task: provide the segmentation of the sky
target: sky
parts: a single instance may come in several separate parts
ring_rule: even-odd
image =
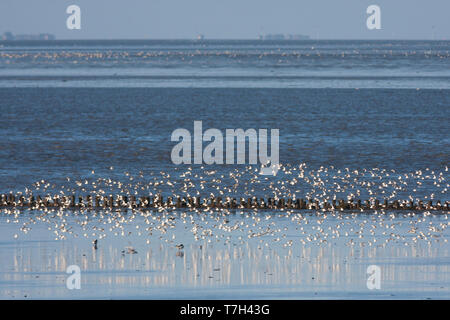
[[[33,33],[52,33],[59,39],[194,39],[201,33],[208,39],[255,39],[261,34],[304,34],[317,39],[450,39],[450,0],[444,0],[209,0],[0,0],[0,34],[8,30],[16,34]],[[74,4],[81,8],[81,30],[70,30],[65,26],[68,15],[65,8]],[[367,7],[374,4],[381,8],[381,30],[369,30],[366,25]]]

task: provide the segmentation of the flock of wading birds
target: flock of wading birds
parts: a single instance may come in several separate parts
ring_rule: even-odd
[[[244,170],[235,170],[228,172],[190,167],[183,171],[176,169],[171,173],[162,172],[148,176],[141,172],[135,177],[126,172],[122,175],[122,181],[105,178],[96,178],[94,170],[91,177],[74,181],[67,177],[68,185],[59,187],[44,180],[35,183],[31,189],[26,188],[24,192],[4,194],[0,200],[1,212],[14,218],[7,221],[17,223],[24,211],[38,212],[22,225],[21,231],[27,233],[33,224],[43,220],[51,224],[58,239],[65,239],[68,234],[77,235],[68,218],[74,215],[86,217],[77,220],[86,237],[92,236],[101,239],[107,236],[107,230],[102,225],[110,225],[109,231],[116,235],[130,235],[124,228],[138,216],[144,219],[142,228],[137,227],[138,235],[147,235],[149,243],[155,229],[161,233],[160,239],[172,243],[176,235],[164,237],[171,229],[176,229],[177,221],[182,222],[186,229],[191,231],[195,240],[220,241],[231,242],[233,234],[239,233],[238,240],[270,236],[277,242],[285,239],[284,246],[291,246],[293,240],[286,237],[288,227],[278,228],[274,218],[284,217],[292,220],[302,243],[312,242],[325,243],[345,235],[352,244],[354,239],[363,239],[365,233],[373,238],[364,244],[375,245],[377,224],[386,244],[390,241],[416,241],[448,240],[439,236],[448,226],[449,201],[436,200],[437,196],[447,197],[449,185],[446,181],[448,166],[441,173],[428,169],[405,174],[383,169],[343,170],[336,169],[332,166],[311,170],[304,163],[298,166],[280,166],[280,174],[275,178],[259,175],[259,168],[247,165]],[[408,235],[394,233],[397,214],[416,218],[409,221]],[[353,226],[344,221],[355,217],[362,212],[370,214]],[[60,191],[52,195],[40,196],[36,195],[56,188]],[[232,217],[238,213],[248,218],[248,224]],[[335,217],[333,224],[322,228],[327,217]],[[428,215],[439,215],[442,219],[435,222],[427,220]],[[255,193],[270,195],[266,198],[256,198]],[[307,227],[312,218],[316,225]],[[300,193],[304,195],[304,199],[295,197]],[[208,198],[200,196],[209,192]],[[164,198],[163,193],[172,195]],[[235,197],[238,193],[245,197]],[[421,200],[414,195],[421,195]],[[177,243],[177,248],[184,246]],[[364,201],[358,200],[366,196]]]

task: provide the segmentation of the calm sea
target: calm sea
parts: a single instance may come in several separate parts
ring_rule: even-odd
[[[131,173],[169,171],[174,169],[169,153],[175,144],[169,140],[172,130],[185,128],[193,132],[193,120],[203,120],[203,129],[267,128],[280,130],[280,163],[292,165],[305,163],[312,168],[333,166],[339,169],[393,169],[403,173],[426,169],[443,170],[449,162],[450,138],[448,127],[450,115],[450,41],[131,41],[40,41],[34,42],[0,42],[0,192],[19,191],[34,182],[42,179],[60,182],[66,177],[86,177],[93,170],[101,176],[121,175],[126,171]],[[225,172],[243,167],[237,166],[218,166]]]
[[[78,193],[184,194],[250,196],[340,197],[449,200],[448,188],[450,149],[450,41],[54,41],[50,42],[0,42],[0,193],[30,191],[38,193]],[[160,212],[140,213],[98,212],[84,213],[40,211],[18,214],[6,209],[0,213],[0,298],[248,298],[450,298],[449,225],[446,214],[347,214],[266,212]],[[257,177],[258,165],[174,165],[171,160],[171,132],[181,127],[193,132],[194,120],[203,120],[203,129],[280,129],[280,160],[283,168],[276,177]],[[67,266],[76,264],[82,269],[82,290],[68,290],[65,285]],[[382,275],[381,290],[368,290],[366,269],[370,265],[380,266]],[[98,239],[98,250],[92,249],[92,239]],[[137,253],[128,255],[127,246],[133,247]]]

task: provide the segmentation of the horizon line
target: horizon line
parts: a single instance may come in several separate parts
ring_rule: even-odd
[[[41,40],[39,39],[7,40],[0,39],[0,42],[46,42],[69,41],[193,41],[197,42],[218,41],[248,41],[271,42],[297,42],[320,41],[450,41],[450,38],[437,39],[421,38],[375,38],[371,39],[355,38],[320,38],[298,39],[269,39],[247,38],[207,38],[203,39],[189,38],[78,38],[74,39],[66,38],[60,38],[56,39]]]

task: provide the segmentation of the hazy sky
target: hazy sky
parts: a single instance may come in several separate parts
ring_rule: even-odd
[[[0,0],[0,34],[6,31],[17,33],[54,33],[58,39],[127,39],[194,38],[201,33],[207,38],[228,38],[232,39],[255,38],[260,34],[275,33],[305,34],[314,38],[327,39],[393,39],[450,39],[450,0],[214,0],[27,0]],[[381,6],[381,22],[382,30],[368,30],[366,26],[366,9],[371,3]],[[66,25],[66,9],[71,3],[81,7],[81,30],[67,30]]]

